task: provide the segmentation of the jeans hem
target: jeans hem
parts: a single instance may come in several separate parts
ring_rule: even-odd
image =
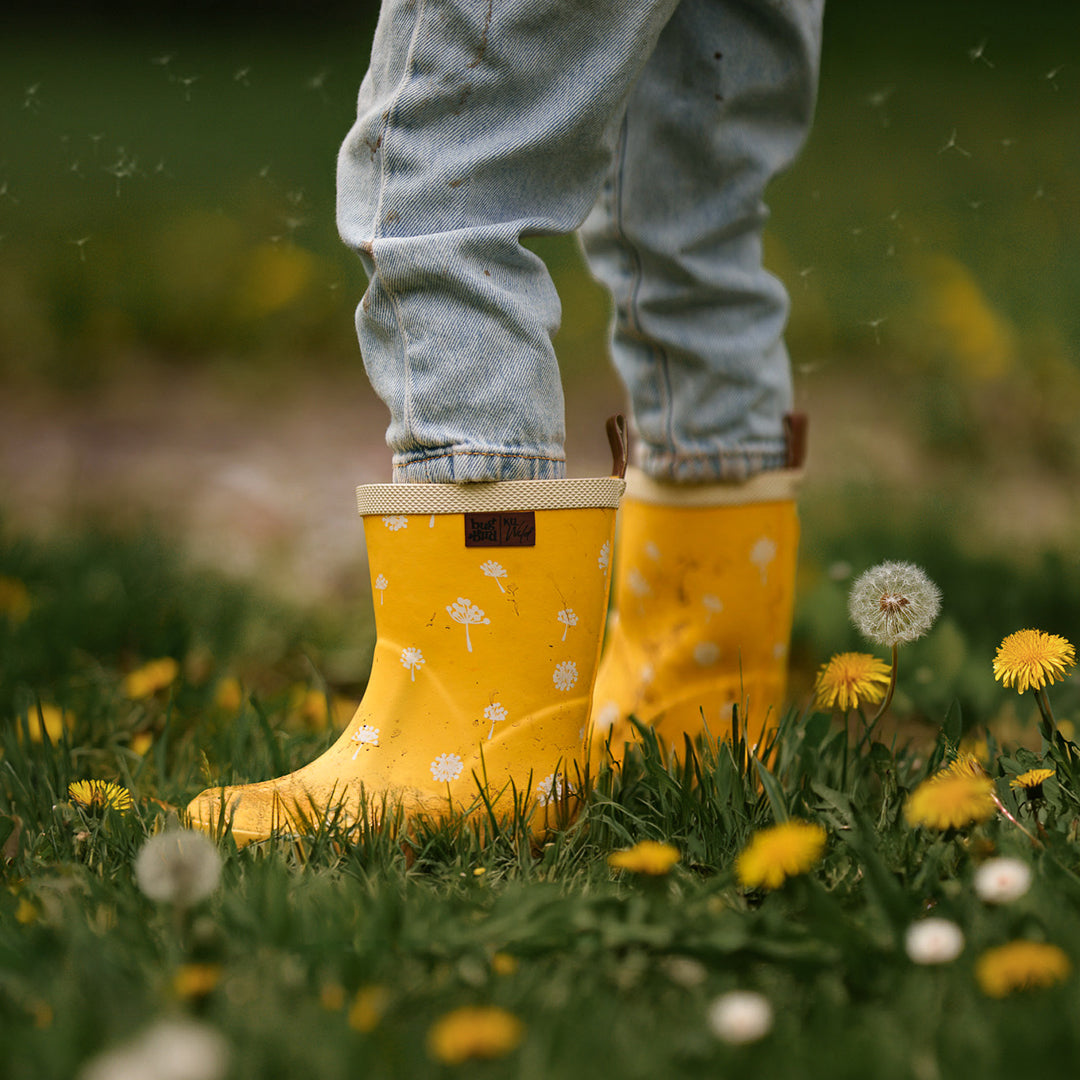
[[[406,458],[395,456],[393,463],[393,483],[427,483],[450,484],[496,482],[514,480],[543,480],[564,479],[566,475],[566,458],[501,450],[456,449]]]
[[[710,452],[686,453],[651,449],[645,446],[639,449],[636,464],[647,476],[654,480],[685,484],[699,484],[721,482],[742,482],[761,473],[783,469],[787,466],[787,450],[783,441],[779,440],[774,444],[750,448],[725,448]]]

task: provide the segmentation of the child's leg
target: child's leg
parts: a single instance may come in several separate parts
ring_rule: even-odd
[[[360,90],[358,118],[339,155],[338,223],[344,240],[358,251],[372,280],[356,315],[361,349],[372,385],[389,407],[395,481],[442,482],[556,478],[565,474],[562,390],[551,341],[560,317],[560,304],[544,264],[520,244],[521,235],[571,232],[592,207],[611,161],[625,101],[677,0],[455,0],[385,0],[376,34],[371,67]]]

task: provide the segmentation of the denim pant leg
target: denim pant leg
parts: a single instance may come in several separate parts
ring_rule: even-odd
[[[762,196],[768,181],[793,160],[808,132],[815,103],[821,39],[822,0],[683,0],[665,29],[629,100],[612,173],[582,233],[593,272],[614,292],[616,310],[612,331],[613,360],[629,391],[638,443],[638,465],[655,478],[686,482],[733,480],[785,464],[782,418],[792,405],[790,367],[782,337],[789,307],[784,287],[762,268],[761,236],[767,215]]]
[[[360,89],[357,120],[340,151],[338,167],[338,226],[343,239],[359,253],[371,281],[356,314],[361,351],[372,385],[389,409],[395,481],[454,483],[489,480],[557,478],[565,474],[562,390],[551,341],[562,310],[544,264],[520,244],[522,235],[572,232],[593,206],[610,165],[626,99],[678,0],[384,0],[374,41],[372,63]]]

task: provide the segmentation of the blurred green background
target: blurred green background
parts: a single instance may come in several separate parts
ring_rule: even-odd
[[[345,522],[352,483],[385,476],[384,415],[366,387],[354,337],[353,312],[365,286],[360,266],[338,240],[334,222],[334,156],[353,118],[356,90],[367,65],[375,4],[277,3],[43,4],[6,18],[0,56],[0,515],[58,524],[91,501],[97,514],[168,488],[211,432],[276,478],[275,448],[311,479],[331,470]],[[828,7],[818,120],[806,153],[772,190],[767,262],[789,285],[798,405],[812,415],[811,469],[805,498],[806,589],[831,572],[838,552],[850,564],[946,548],[1018,560],[1074,549],[1080,450],[1080,212],[1080,8],[1071,3],[833,1]],[[572,240],[537,240],[561,288],[565,318],[557,343],[571,407],[570,449],[583,451],[578,476],[603,452],[599,420],[618,395],[604,352],[607,301],[587,275]],[[80,460],[123,428],[127,462],[144,462],[170,437],[178,452],[139,488],[94,465],[51,487],[58,439]],[[270,538],[281,549],[290,526],[321,515],[295,498],[276,508]],[[223,532],[217,543],[223,558],[239,543]],[[350,549],[312,556],[356,560]],[[182,529],[184,497],[170,499]]]

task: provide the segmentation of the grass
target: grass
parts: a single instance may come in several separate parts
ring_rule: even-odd
[[[0,894],[0,1014],[7,1078],[66,1077],[164,1017],[192,1017],[225,1036],[234,1077],[439,1076],[455,1070],[432,1059],[426,1041],[436,1020],[464,1004],[495,1005],[524,1021],[523,1041],[503,1057],[462,1066],[488,1076],[755,1074],[788,1077],[1011,1076],[1036,1064],[1041,1075],[1070,1075],[1078,1050],[1079,979],[994,1000],[978,989],[973,969],[984,950],[1017,938],[1049,941],[1080,962],[1080,786],[1064,740],[1040,748],[1033,731],[1001,727],[1015,694],[995,685],[989,671],[993,645],[975,618],[982,567],[938,553],[937,578],[981,673],[984,714],[967,717],[959,703],[925,706],[926,669],[949,651],[940,626],[902,658],[903,682],[890,731],[868,739],[827,714],[799,706],[783,716],[766,769],[736,742],[697,741],[673,768],[648,736],[619,770],[602,770],[580,819],[534,848],[523,820],[479,833],[459,823],[346,837],[330,823],[304,843],[275,841],[238,850],[223,836],[221,881],[207,898],[179,912],[142,894],[132,869],[139,851],[206,782],[278,775],[315,757],[333,736],[333,721],[310,701],[359,688],[326,686],[317,660],[340,643],[340,631],[184,565],[154,538],[120,539],[91,534],[44,546],[7,538],[0,550],[7,614],[1,616],[0,830],[6,888]],[[960,741],[982,738],[1001,803],[1041,845],[999,813],[983,825],[943,833],[909,826],[901,813],[907,793],[951,757]],[[735,858],[756,832],[790,816],[820,823],[829,837],[821,862],[774,892],[744,888],[735,874]],[[763,992],[775,1008],[775,1029],[752,1046],[730,1046],[710,1033],[706,1013],[717,995],[736,988]],[[957,922],[967,941],[960,958],[937,968],[913,964],[903,949],[907,927],[930,912]],[[1034,870],[1032,890],[1009,906],[984,904],[973,891],[973,871],[991,854],[1016,856]],[[673,844],[682,857],[668,876],[644,879],[608,868],[607,854],[647,837]],[[81,808],[66,797],[69,782],[91,777],[120,782],[136,795],[132,811]],[[1015,572],[1029,621],[1060,628],[1048,570]],[[175,679],[140,698],[129,697],[125,675],[151,658],[170,655],[181,662]],[[811,610],[829,607],[823,593],[810,591],[801,601],[798,632],[810,671],[827,658]],[[1008,783],[1010,777],[1043,761],[1058,771],[1035,813]],[[1064,731],[1080,712],[1074,679],[1050,690]],[[68,720],[40,735],[46,705],[65,707]],[[30,604],[18,603],[12,581],[25,582]],[[236,698],[229,676],[243,672],[245,693]]]

